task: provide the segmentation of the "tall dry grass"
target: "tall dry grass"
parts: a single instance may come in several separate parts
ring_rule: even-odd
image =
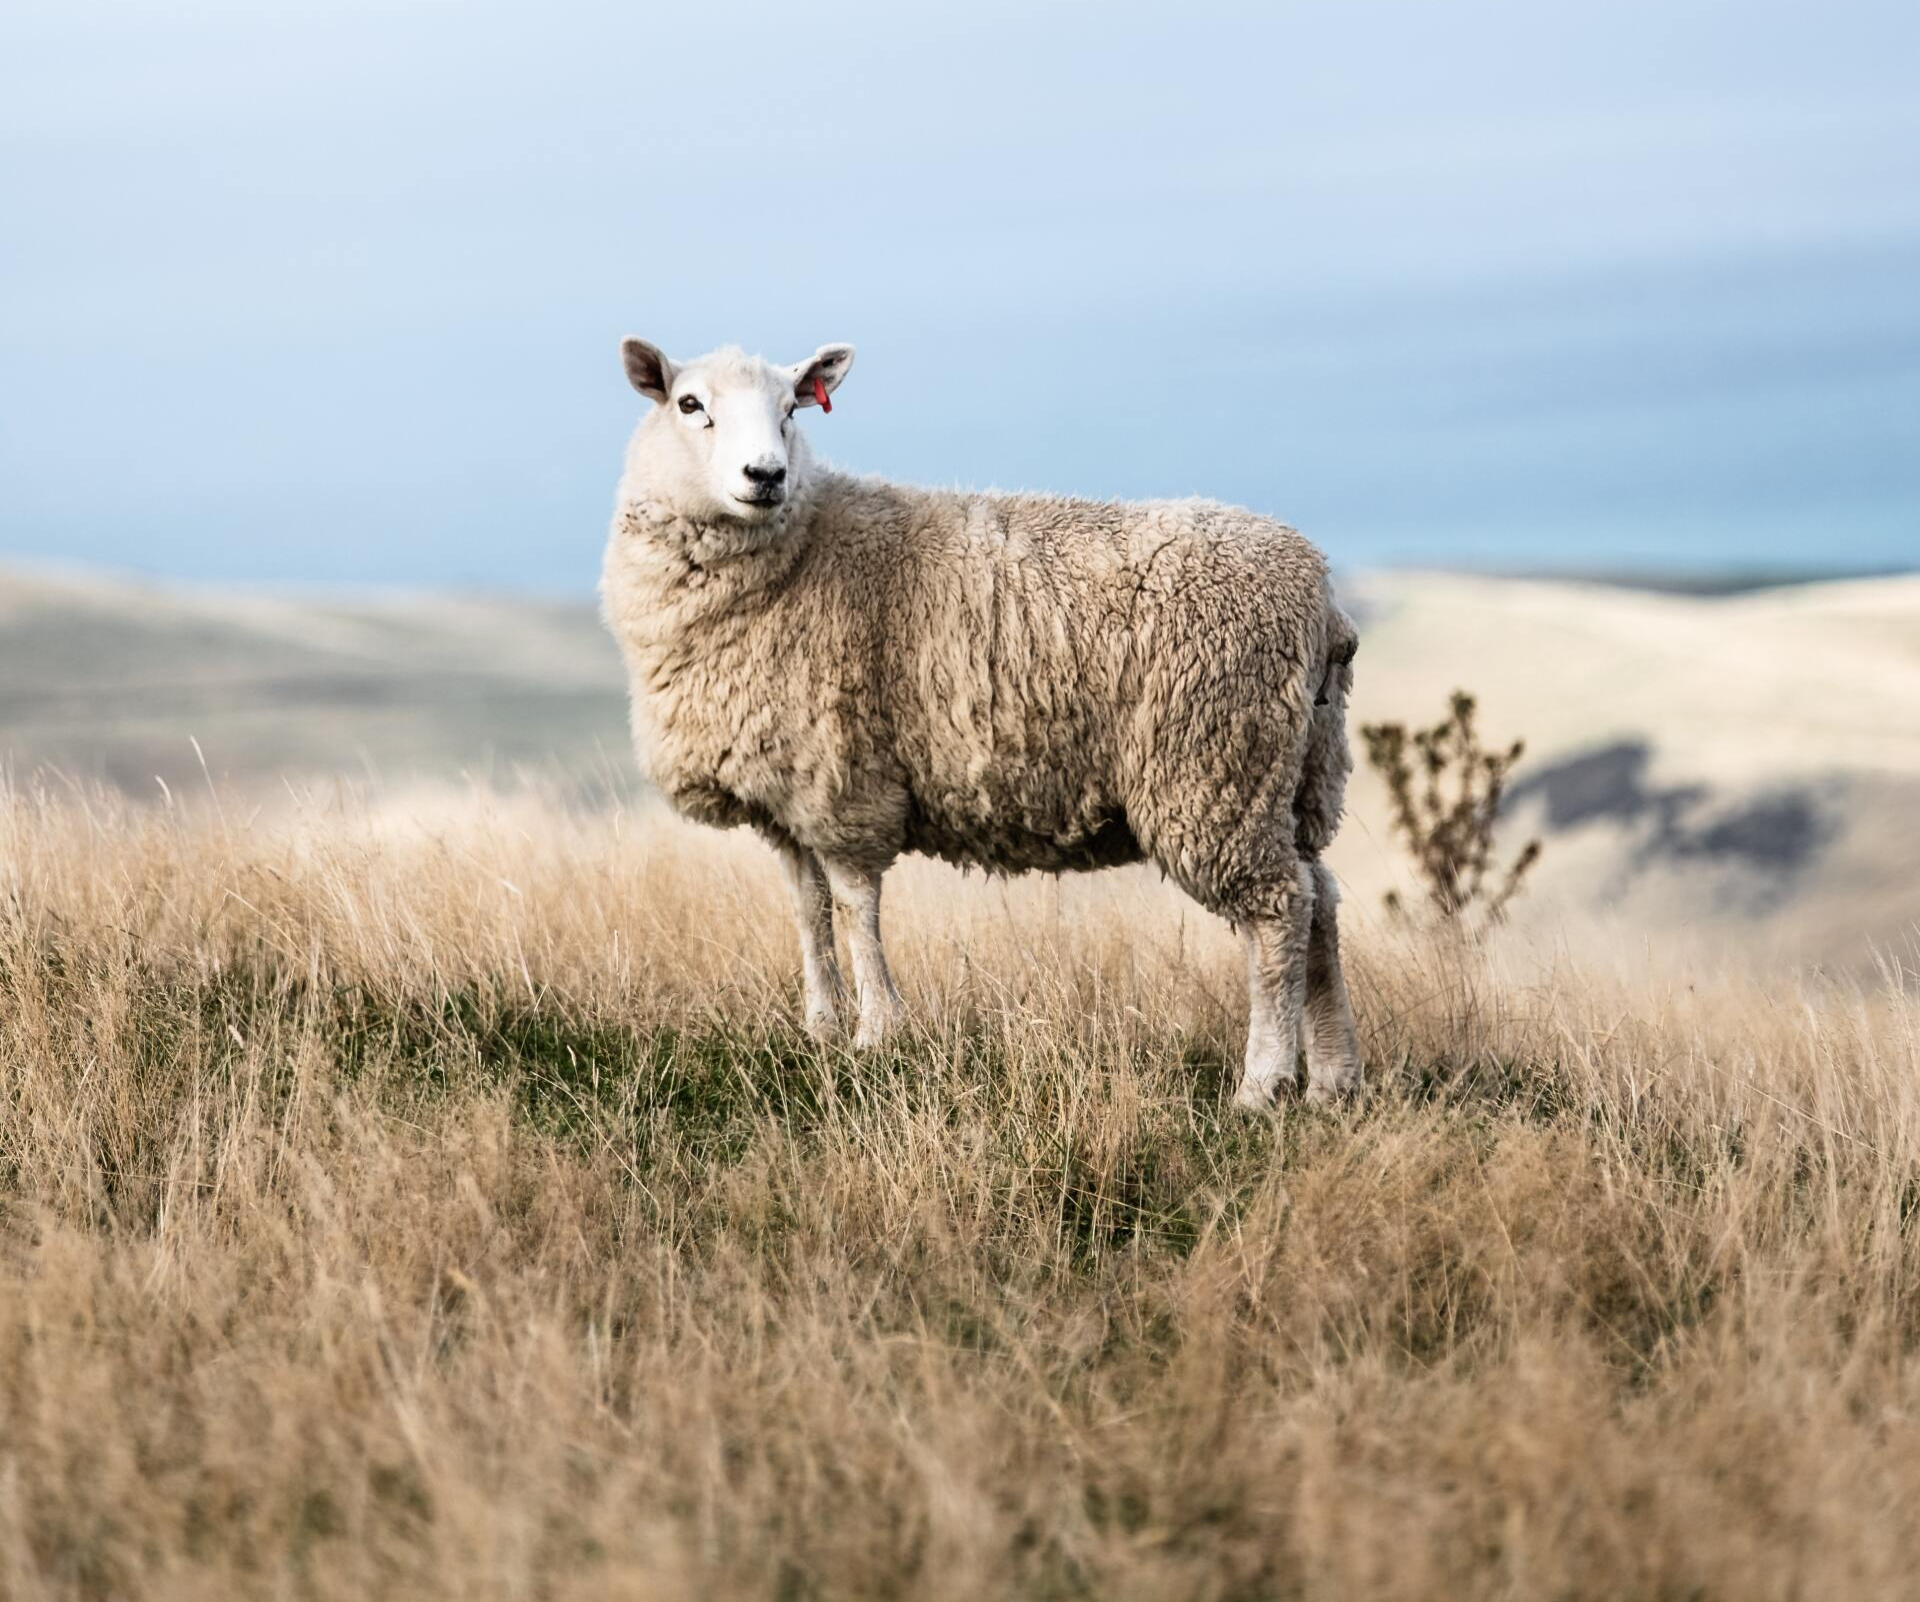
[[[1242,1011],[1233,940],[1148,877],[1014,885],[908,870],[886,912],[918,1031],[898,1053],[863,1059],[804,1041],[778,877],[755,845],[636,817],[476,799],[415,821],[314,805],[292,821],[150,813],[18,792],[0,807],[0,1587],[8,1597],[1895,1596],[1920,1576],[1920,1005],[1896,966],[1870,990],[1434,943],[1363,930],[1350,959],[1375,1090],[1363,1109],[1245,1121],[1221,1105]]]

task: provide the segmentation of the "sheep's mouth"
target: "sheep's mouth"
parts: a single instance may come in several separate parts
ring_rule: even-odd
[[[785,498],[784,491],[775,490],[747,496],[735,495],[731,498],[741,505],[761,510],[771,509],[780,505]]]

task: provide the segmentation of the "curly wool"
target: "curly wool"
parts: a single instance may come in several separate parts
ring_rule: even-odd
[[[680,812],[713,825],[751,824],[777,840],[876,871],[907,850],[1000,871],[1088,869],[1150,858],[1203,905],[1236,919],[1283,915],[1299,889],[1299,857],[1318,855],[1337,829],[1350,762],[1344,720],[1354,630],[1334,602],[1323,555],[1293,529],[1243,509],[1198,500],[1128,504],[917,489],[810,467],[796,441],[793,496],[777,517],[755,525],[691,518],[629,479],[613,525],[604,574],[605,611],[631,669],[635,742],[645,772]]]

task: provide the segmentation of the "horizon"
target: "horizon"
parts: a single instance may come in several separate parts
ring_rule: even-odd
[[[36,554],[0,553],[0,585],[14,577],[85,588],[96,585],[161,592],[185,597],[282,600],[293,603],[491,602],[525,600],[538,605],[598,609],[597,576],[590,588],[549,588],[514,582],[449,585],[365,579],[294,578],[277,580],[234,580],[149,571],[136,566]],[[1332,565],[1336,584],[1372,577],[1449,577],[1573,587],[1592,587],[1704,600],[1727,599],[1786,589],[1920,577],[1920,562],[1873,564],[1770,564],[1731,560],[1724,564],[1681,567],[1580,565],[1554,566],[1409,560]]]
[[[640,333],[681,358],[732,341],[782,360],[836,338],[861,349],[833,416],[809,427],[821,456],[889,477],[1123,498],[1209,494],[1287,520],[1341,566],[1686,573],[1908,567],[1920,544],[1920,111],[1902,70],[1920,48],[1920,13],[1862,0],[1810,17],[1785,4],[1531,8],[1483,0],[1436,15],[1407,0],[1367,11],[1307,5],[1249,18],[1226,6],[900,16],[881,8],[644,18],[596,0],[525,14],[502,4],[202,5],[186,20],[150,0],[89,12],[27,0],[0,28],[0,196],[15,224],[0,269],[0,558],[83,562],[183,583],[585,595],[595,584],[622,444],[645,407],[620,375],[619,338]],[[708,92],[718,62],[750,91]]]

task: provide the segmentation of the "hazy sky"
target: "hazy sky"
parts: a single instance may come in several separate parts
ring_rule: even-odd
[[[1207,493],[1287,517],[1349,564],[1394,560],[1555,564],[1920,561],[1920,4],[1628,0],[921,6],[436,0],[9,0],[0,12],[0,554],[64,557],[199,579],[590,588],[624,439],[644,404],[622,379],[616,342],[638,332],[683,355],[733,340],[785,361],[843,339],[861,354],[814,444],[841,464],[915,479],[1129,496]]]

